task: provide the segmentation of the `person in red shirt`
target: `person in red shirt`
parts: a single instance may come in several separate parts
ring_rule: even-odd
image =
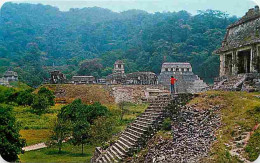
[[[170,88],[171,94],[175,93],[175,90],[174,85],[177,80],[178,79],[175,79],[172,75],[171,78],[171,87]]]

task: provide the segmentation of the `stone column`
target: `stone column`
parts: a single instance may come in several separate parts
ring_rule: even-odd
[[[257,46],[255,45],[253,45],[251,50],[250,65],[250,72],[257,72],[257,65],[258,59],[257,50]]]
[[[220,54],[220,76],[224,76],[225,74],[225,67],[224,69],[225,65],[225,55],[224,54]]]
[[[236,75],[237,73],[237,58],[236,51],[233,51],[232,54],[232,75]]]

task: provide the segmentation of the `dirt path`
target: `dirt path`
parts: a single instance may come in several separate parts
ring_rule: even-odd
[[[48,146],[44,143],[39,143],[37,144],[36,144],[24,147],[23,149],[22,147],[22,150],[27,151],[31,151],[40,149],[45,148]]]

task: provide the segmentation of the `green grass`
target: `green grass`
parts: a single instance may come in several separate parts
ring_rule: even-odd
[[[196,104],[198,108],[202,109],[206,109],[210,107],[210,106],[214,106],[218,105],[222,108],[220,112],[222,116],[222,125],[216,133],[217,137],[217,141],[213,145],[210,155],[210,162],[238,162],[237,158],[231,156],[226,152],[230,149],[224,145],[230,143],[235,135],[237,126],[242,128],[242,132],[250,132],[255,125],[260,122],[260,114],[255,112],[255,108],[260,106],[260,100],[253,95],[259,95],[260,93],[233,92],[221,92],[211,91],[202,94],[198,97],[192,100],[189,104]]]
[[[23,163],[27,163],[31,162],[38,163],[49,162],[61,163],[69,162],[67,163],[76,162],[90,162],[92,156],[95,150],[95,145],[86,145],[84,148],[84,153],[82,156],[81,151],[81,146],[74,146],[68,143],[64,143],[63,145],[62,152],[60,153],[58,153],[58,148],[56,147],[51,147],[35,151],[30,151],[20,155],[19,157],[21,162]]]
[[[57,105],[50,108],[50,113],[43,114],[41,115],[37,115],[31,112],[29,107],[16,106],[14,107],[14,111],[16,118],[18,122],[21,126],[20,134],[22,138],[26,140],[26,144],[29,145],[35,144],[48,141],[50,136],[51,136],[51,130],[53,123],[53,121],[56,117],[57,111],[63,106],[61,105]]]
[[[38,130],[32,129],[28,129],[30,130],[20,130],[20,135],[21,133],[22,138],[26,140],[26,144],[27,146],[43,142],[48,142],[50,139],[50,137],[52,133],[50,129],[36,129]]]

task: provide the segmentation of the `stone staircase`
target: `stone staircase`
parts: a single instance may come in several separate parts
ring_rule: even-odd
[[[96,148],[95,154],[91,161],[91,162],[96,163],[120,162],[125,158],[134,154],[135,151],[142,148],[145,144],[154,134],[158,129],[165,116],[165,109],[169,104],[173,96],[167,95],[162,95],[151,101],[149,107],[141,115],[137,117],[135,121],[129,125],[123,133],[122,133],[117,141],[109,147],[103,151],[100,147]],[[176,96],[178,95],[173,95]]]

